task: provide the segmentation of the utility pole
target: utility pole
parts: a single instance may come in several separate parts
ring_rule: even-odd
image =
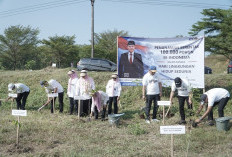
[[[91,44],[92,48],[91,53],[91,58],[95,57],[94,56],[94,1],[96,0],[89,0],[91,1],[92,11],[92,22],[91,35]]]

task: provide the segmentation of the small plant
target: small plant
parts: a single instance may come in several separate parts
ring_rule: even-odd
[[[130,134],[135,135],[141,135],[146,133],[146,131],[142,128],[141,128],[140,124],[136,123],[138,124],[131,124],[128,126]]]

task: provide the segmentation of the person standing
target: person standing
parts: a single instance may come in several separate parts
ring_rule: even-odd
[[[17,109],[25,110],[26,101],[28,96],[30,92],[30,88],[24,84],[20,83],[11,83],[9,84],[8,85],[8,91],[11,92],[17,93],[16,104],[17,102]],[[7,100],[8,100],[12,97],[8,97]]]
[[[69,78],[68,83],[67,94],[69,98],[70,106],[70,115],[73,114],[73,110],[75,109],[75,112],[77,115],[78,111],[78,100],[74,100],[74,98],[76,86],[78,79],[76,72],[73,70],[69,71],[68,74]]]
[[[127,44],[128,52],[122,54],[120,58],[119,65],[119,77],[122,78],[142,78],[144,73],[144,70],[142,58],[141,54],[134,52],[135,48],[135,42],[133,41],[128,41],[128,46]]]
[[[107,106],[107,102],[109,99],[108,95],[102,91],[98,91],[92,90],[91,94],[92,98],[91,114],[92,117],[93,113],[94,113],[95,120],[96,119],[98,119],[98,112],[99,114],[101,110],[102,112],[101,117],[103,121],[105,119],[105,115]]]
[[[210,90],[201,95],[200,102],[201,100],[200,105],[196,113],[199,114],[201,111],[204,105],[204,104],[208,104],[208,106],[206,112],[202,115],[200,119],[195,120],[196,123],[200,123],[208,114],[209,125],[214,125],[213,120],[213,109],[217,104],[218,106],[218,116],[220,117],[224,117],[224,109],[228,102],[230,98],[230,94],[226,89],[220,88],[214,88]]]
[[[112,74],[111,78],[113,79],[109,80],[106,86],[106,92],[109,97],[109,103],[108,110],[108,114],[111,114],[112,112],[112,102],[114,105],[114,114],[117,114],[118,112],[118,102],[120,99],[121,89],[121,85],[119,81],[118,82],[118,78],[117,74]]]
[[[157,103],[157,101],[159,101],[162,95],[162,86],[161,81],[159,77],[159,74],[156,73],[157,71],[155,66],[151,66],[149,69],[148,73],[145,74],[143,78],[143,88],[142,92],[143,96],[143,99],[146,100],[146,108],[145,110],[146,118],[145,122],[148,123],[150,123],[150,110],[153,102],[154,105],[152,117],[152,122],[156,122],[160,121],[157,118],[157,112],[159,107]]]
[[[180,119],[179,124],[186,124],[185,117],[184,105],[186,100],[188,107],[188,109],[192,109],[192,103],[191,94],[191,90],[190,83],[185,79],[181,79],[180,77],[176,77],[174,80],[173,84],[172,82],[170,97],[170,101],[171,105],[173,103],[173,99],[175,90],[179,91],[178,92],[179,109],[180,117],[181,115],[181,121]]]
[[[51,93],[58,93],[59,105],[59,112],[62,113],[63,111],[63,103],[64,91],[62,85],[57,81],[53,79],[52,79],[48,81],[44,80],[45,81],[40,81],[40,85],[43,87],[45,87],[45,89],[46,93],[50,94]],[[53,106],[53,98],[51,101],[51,113],[55,112],[54,111]],[[56,96],[54,99],[54,103],[55,105]],[[49,97],[48,100],[49,102]]]
[[[82,112],[80,109],[81,115],[81,116],[88,115],[90,112],[91,106],[90,108],[91,104],[91,98],[90,94],[92,90],[95,90],[95,85],[94,80],[90,77],[88,75],[86,70],[82,70],[80,74],[80,79],[78,79],[76,87],[76,95],[81,96],[85,98],[85,100],[81,100],[80,103],[81,106],[79,107],[82,107]]]

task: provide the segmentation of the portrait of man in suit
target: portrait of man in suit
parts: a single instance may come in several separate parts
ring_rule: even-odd
[[[142,78],[144,73],[143,63],[141,54],[134,52],[135,48],[135,42],[133,41],[128,41],[127,47],[128,51],[128,52],[122,54],[119,63],[119,71],[118,69],[119,77],[122,78]]]

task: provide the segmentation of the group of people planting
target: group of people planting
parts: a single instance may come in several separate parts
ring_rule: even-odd
[[[106,92],[95,90],[95,84],[93,79],[88,75],[86,70],[82,70],[80,73],[80,77],[78,78],[77,74],[73,69],[67,72],[69,77],[68,83],[67,94],[69,98],[69,110],[70,114],[76,113],[80,116],[93,116],[98,120],[98,115],[101,111],[101,117],[103,121],[105,118],[107,108],[108,106],[108,114],[118,114],[118,103],[120,99],[121,89],[121,85],[118,79],[117,74],[112,74],[111,77],[106,86]],[[151,66],[148,71],[143,77],[142,82],[143,86],[142,91],[142,98],[146,101],[145,114],[145,122],[149,124],[149,123],[154,122],[158,122],[157,116],[158,106],[157,101],[160,101],[162,96],[162,85],[160,77],[155,66]],[[201,95],[200,100],[200,105],[196,113],[200,113],[204,105],[207,105],[207,108],[204,114],[200,118],[195,120],[195,124],[200,123],[208,115],[209,125],[213,125],[213,108],[218,104],[218,113],[219,117],[224,117],[224,109],[230,97],[230,93],[226,89],[220,88],[214,88]],[[181,119],[178,123],[181,124],[186,124],[185,118],[185,114],[184,105],[186,101],[188,109],[192,109],[192,91],[190,84],[187,79],[183,79],[179,77],[176,77],[173,82],[171,86],[170,100],[171,106],[173,103],[174,92],[177,90],[178,93],[179,111]],[[8,86],[8,91],[11,92],[17,93],[16,101],[17,105],[17,109],[25,110],[25,106],[27,98],[30,92],[30,88],[22,83],[10,83]],[[64,90],[62,86],[58,81],[52,79],[48,81],[44,80],[40,81],[40,85],[45,88],[46,93],[49,94],[57,93],[57,95],[59,102],[59,112],[63,113],[63,104]],[[55,112],[54,111],[54,105],[56,97],[52,98],[48,96],[48,100],[39,110],[50,103],[51,105],[51,113]],[[152,105],[153,102],[153,111],[152,118],[150,118],[150,112]],[[112,105],[114,109],[112,113]]]

